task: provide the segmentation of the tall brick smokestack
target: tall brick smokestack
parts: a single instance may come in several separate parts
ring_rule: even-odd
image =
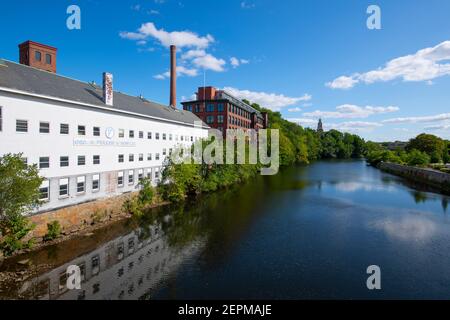
[[[176,46],[171,44],[170,49],[170,60],[171,65],[170,76],[170,106],[175,109],[176,109],[176,80],[177,74],[176,67],[177,69],[176,62]]]

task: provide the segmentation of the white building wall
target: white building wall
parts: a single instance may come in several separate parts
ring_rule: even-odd
[[[146,177],[150,170],[155,183],[155,171],[161,171],[164,159],[163,150],[169,154],[169,149],[173,149],[180,145],[188,146],[196,139],[207,137],[208,133],[205,128],[191,126],[126,114],[52,100],[9,93],[0,92],[0,104],[2,116],[2,129],[0,133],[0,156],[9,153],[23,153],[29,164],[35,163],[39,164],[39,157],[50,157],[50,168],[40,170],[40,174],[50,181],[50,199],[39,208],[40,212],[46,211],[92,200],[132,191],[136,189],[138,182],[138,170],[142,169]],[[69,178],[69,197],[59,198],[59,178]],[[80,176],[86,176],[85,193],[77,194],[76,179]],[[16,132],[16,120],[28,120],[28,133]],[[100,174],[100,191],[92,192],[92,178],[93,174]],[[50,123],[50,133],[39,133],[40,121]],[[117,173],[124,171],[124,187],[117,186]],[[69,156],[69,167],[60,167],[60,156]],[[60,124],[69,124],[69,135],[60,134]],[[134,183],[128,184],[128,170],[134,170]],[[79,125],[85,126],[86,136],[80,136],[77,131]],[[86,163],[83,167],[77,164],[78,156],[85,156]],[[100,155],[100,164],[93,165],[93,155]],[[93,127],[100,127],[100,136],[93,136]],[[119,138],[119,129],[124,129],[125,137]],[[118,156],[124,154],[124,163],[119,163]],[[134,130],[134,138],[129,137],[129,130]],[[129,161],[129,154],[134,154],[134,162]],[[143,161],[139,161],[139,154],[143,154]],[[139,131],[143,132],[143,138],[139,138]],[[152,160],[147,159],[149,152],[152,156]],[[160,154],[160,159],[156,160],[156,153]],[[150,131],[152,138],[147,139]],[[167,140],[162,140],[165,133]],[[159,141],[155,138],[159,133]]]

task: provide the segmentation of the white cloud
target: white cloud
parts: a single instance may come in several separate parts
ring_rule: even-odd
[[[288,112],[301,112],[302,110],[298,107],[294,107],[296,108],[292,108],[288,109]]]
[[[225,70],[224,67],[226,65],[226,61],[215,57],[210,54],[205,54],[207,55],[197,57],[192,60],[193,65],[194,65],[199,68],[202,68],[206,70],[210,70],[218,72],[221,72]]]
[[[317,124],[317,121],[313,120],[314,119],[304,118],[288,118],[285,120],[301,125],[308,125]]]
[[[244,59],[239,59],[235,57],[231,57],[230,60],[230,64],[231,64],[233,68],[235,68],[240,67],[238,66],[245,64],[247,64],[251,61]]]
[[[196,69],[190,69],[183,66],[177,66],[177,76],[183,76],[194,77],[198,75],[198,70]],[[163,80],[168,78],[170,77],[170,73],[171,72],[167,71],[164,73],[155,75],[154,78],[159,80]]]
[[[250,9],[255,7],[255,4],[244,1],[242,1],[241,4],[240,3],[242,9]]]
[[[197,57],[201,57],[206,55],[206,51],[202,49],[193,49],[186,52],[187,53],[182,54],[181,58],[184,60],[189,60]]]
[[[400,57],[387,62],[383,67],[364,73],[356,73],[350,76],[341,76],[326,84],[329,87],[335,89],[349,89],[359,83],[371,84],[377,82],[385,82],[400,79],[404,81],[413,82],[426,81],[429,85],[431,80],[450,74],[450,63],[444,63],[450,59],[450,41],[444,41],[436,46],[420,50],[413,54]]]
[[[334,123],[324,123],[324,127],[326,130],[331,129],[333,129],[344,132],[354,133],[369,132],[374,130],[375,129],[384,126],[380,123],[374,122],[352,121],[348,121],[350,122]]]
[[[147,44],[147,41],[143,40],[139,40],[138,42],[137,40],[137,45],[138,45],[142,46]]]
[[[134,5],[130,8],[135,11],[140,11],[141,7],[141,5],[139,4],[135,4],[137,5]]]
[[[317,110],[313,112],[306,113],[302,114],[306,117],[323,118],[347,119],[362,118],[366,118],[372,115],[389,113],[398,111],[400,108],[392,106],[384,107],[378,107],[368,106],[362,107],[354,105],[348,104],[344,104],[336,107],[336,111],[323,111]]]
[[[270,109],[274,111],[279,111],[281,108],[294,105],[295,104],[302,101],[308,101],[312,99],[311,95],[306,94],[300,97],[288,97],[282,94],[278,94],[262,92],[255,92],[247,90],[241,90],[231,87],[225,87],[224,90],[235,96],[240,99],[247,99],[253,103],[257,103],[263,107]]]
[[[382,122],[386,123],[419,123],[436,122],[440,121],[449,120],[450,118],[450,113],[446,113],[442,114],[434,115],[430,116],[412,117],[395,118],[387,119]]]
[[[439,124],[441,125],[436,125],[425,127],[424,130],[435,131],[446,130],[450,129],[450,124]]]
[[[148,13],[149,14],[154,15],[158,15],[161,13],[157,10],[151,9],[153,10],[149,10]]]
[[[214,42],[214,38],[209,34],[205,36],[200,36],[193,32],[189,31],[176,31],[168,32],[163,29],[157,29],[153,22],[149,22],[141,25],[137,32],[121,32],[120,36],[125,39],[136,40],[144,40],[149,38],[153,38],[157,40],[162,46],[168,47],[171,45],[175,45],[181,48],[188,47],[203,48],[207,48],[210,44]]]

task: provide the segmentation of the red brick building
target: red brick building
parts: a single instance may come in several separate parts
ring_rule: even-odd
[[[211,127],[226,132],[226,129],[253,129],[257,130],[267,128],[268,126],[268,115],[257,110],[226,92],[222,90],[218,90],[213,87],[199,87],[196,95],[197,99],[193,101],[182,102],[183,109],[192,112],[200,118]]]
[[[57,49],[53,47],[35,42],[31,41],[27,41],[19,45],[19,59],[21,64],[33,67],[50,72],[56,73],[56,61]]]

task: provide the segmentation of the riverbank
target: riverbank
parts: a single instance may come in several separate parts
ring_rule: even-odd
[[[386,162],[382,162],[377,166],[380,170],[417,182],[424,183],[439,190],[443,193],[450,194],[450,174],[435,170],[427,168],[414,167],[392,163]]]

